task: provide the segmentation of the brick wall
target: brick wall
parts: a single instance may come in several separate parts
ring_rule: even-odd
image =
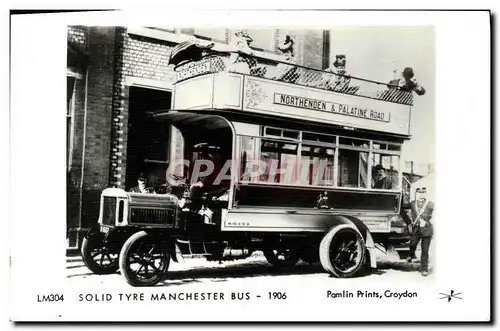
[[[89,59],[87,70],[87,93],[86,114],[84,164],[83,174],[82,211],[82,225],[95,224],[98,216],[99,198],[101,191],[109,186],[109,173],[112,123],[112,106],[114,75],[115,28],[107,27],[90,27]]]
[[[87,30],[88,28],[84,26],[68,26],[68,42],[72,44],[81,45],[82,45],[86,46],[87,42],[88,32]]]
[[[94,27],[90,29],[90,37],[88,71],[87,102],[87,117],[85,149],[85,171],[84,175],[87,188],[105,188],[108,184],[108,174],[110,154],[111,123],[114,68],[114,56],[115,28],[108,28]]]
[[[112,111],[111,154],[111,163],[109,171],[109,185],[115,187],[123,188],[126,170],[126,143],[128,119],[128,87],[125,86],[124,60],[126,33],[126,29],[122,27],[117,27],[115,34],[115,46],[114,63],[115,69],[114,73],[113,86]]]
[[[125,85],[125,77],[127,76],[143,78],[174,83],[176,75],[172,68],[168,66],[168,61],[171,51],[175,44],[144,37],[128,35],[125,28],[117,28],[115,44],[115,70],[113,98],[111,153],[110,176],[109,184],[114,187],[125,188],[125,184],[127,163],[127,146],[129,111],[129,100],[130,88]]]
[[[175,72],[168,65],[168,60],[171,51],[175,44],[160,40],[134,35],[127,35],[125,38],[125,45],[123,61],[124,65],[123,75],[129,76],[153,79],[169,82],[175,81]],[[274,48],[273,52],[278,52],[277,48],[279,43],[283,42],[287,34],[291,35],[295,42],[295,50],[298,63],[306,66],[310,66],[319,69],[323,68],[324,42],[324,32],[321,30],[278,29],[274,35]],[[182,32],[186,34],[192,34],[194,29],[183,29]],[[233,34],[233,30],[226,29],[227,34]]]
[[[168,61],[171,51],[175,45],[175,44],[159,40],[132,35],[127,35],[125,39],[124,60],[124,74],[129,76],[153,79],[157,80],[173,82],[175,79],[175,73],[171,67],[168,67]]]

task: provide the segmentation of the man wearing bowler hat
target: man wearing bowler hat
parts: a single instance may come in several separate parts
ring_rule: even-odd
[[[380,164],[373,167],[374,176],[373,181],[373,188],[378,189],[392,189],[392,183],[391,179],[387,176],[385,168],[381,165]]]
[[[432,216],[434,208],[434,203],[427,199],[427,193],[426,188],[416,188],[415,200],[411,202],[411,218],[412,222],[410,225],[410,232],[411,236],[410,243],[410,253],[407,259],[410,263],[414,257],[415,259],[415,251],[418,244],[421,240],[421,249],[420,270],[423,276],[427,276],[429,273],[428,267],[429,257],[429,249],[433,233]]]

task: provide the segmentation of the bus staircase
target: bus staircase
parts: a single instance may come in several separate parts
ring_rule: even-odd
[[[409,245],[410,237],[407,224],[411,223],[410,214],[410,209],[411,183],[403,176],[403,193],[399,215],[391,220],[391,231],[388,238],[380,243],[376,243],[375,247],[389,257],[393,259],[403,259],[407,257],[409,252]],[[368,176],[367,172],[368,166],[368,161],[367,157],[360,155],[359,162],[359,180],[362,187],[366,187],[368,182]]]
[[[399,216],[398,214],[391,222],[391,231],[385,243],[381,244],[375,244],[376,248],[392,259],[405,259],[409,253],[410,234],[408,230],[408,225],[411,221],[410,209],[411,183],[403,176],[403,192]]]

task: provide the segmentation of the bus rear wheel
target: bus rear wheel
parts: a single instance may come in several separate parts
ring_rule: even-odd
[[[353,228],[344,226],[338,226],[331,229],[322,239],[319,249],[320,261],[323,268],[332,275],[339,278],[344,278],[353,277],[356,273],[362,269],[365,262],[365,256],[366,248],[361,234]]]

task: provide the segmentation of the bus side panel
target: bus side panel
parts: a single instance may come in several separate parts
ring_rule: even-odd
[[[350,215],[354,216],[362,221],[372,233],[388,233],[390,228],[389,218],[386,213],[348,213],[344,212],[340,213],[328,210],[309,210],[305,209],[297,210],[292,210],[272,208],[232,208],[225,216],[221,226],[222,231],[272,232],[279,232],[284,233],[291,232],[295,233],[300,232],[325,232],[338,222],[335,215]]]
[[[360,211],[372,211],[392,213],[397,213],[401,194],[398,192],[357,191],[342,190],[327,188],[306,188],[302,189],[295,187],[250,185],[240,185],[236,193],[235,200],[238,207],[272,207],[297,208],[318,208],[318,203],[319,195],[326,191],[328,199],[325,203],[329,209],[339,210]]]

